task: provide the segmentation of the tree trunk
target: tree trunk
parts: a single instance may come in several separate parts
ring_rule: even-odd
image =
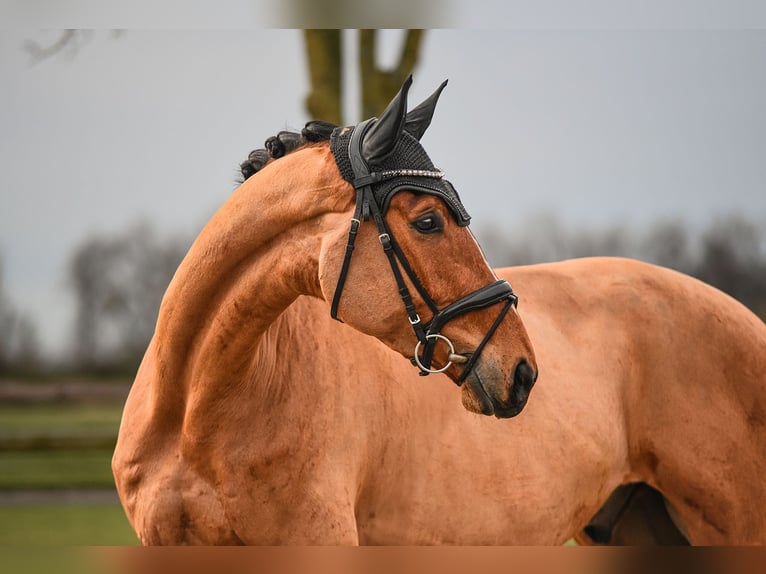
[[[307,109],[311,117],[343,125],[342,74],[342,30],[308,29],[304,31],[311,90],[306,100]],[[362,106],[361,107],[362,120],[380,114],[399,89],[416,65],[424,30],[408,30],[403,45],[398,64],[388,71],[377,66],[375,59],[377,31],[368,29],[359,31],[359,57]]]
[[[366,29],[360,31],[360,66],[362,89],[362,118],[368,118],[380,114],[398,91],[405,80],[415,67],[424,30],[408,30],[398,64],[390,70],[384,70],[378,67],[375,61],[377,30]]]
[[[343,125],[342,106],[342,87],[341,80],[342,70],[341,47],[341,30],[326,30],[308,29],[304,31],[311,89],[306,101],[307,110],[312,118]]]

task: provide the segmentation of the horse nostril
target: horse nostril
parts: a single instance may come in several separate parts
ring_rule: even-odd
[[[537,376],[530,364],[523,359],[516,368],[514,375],[514,389],[516,393],[521,393],[528,394],[536,380]]]

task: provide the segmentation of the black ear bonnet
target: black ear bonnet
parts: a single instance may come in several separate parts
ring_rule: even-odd
[[[462,226],[467,226],[471,219],[454,187],[448,180],[429,177],[401,175],[378,182],[372,186],[374,198],[384,215],[394,194],[402,190],[431,194],[439,197],[445,202],[457,223]],[[438,171],[419,142],[407,132],[402,132],[392,152],[378,163],[369,166],[371,172],[380,173],[392,171],[411,170],[434,172]],[[358,126],[335,129],[330,140],[330,146],[341,174],[343,178],[353,184],[355,179],[348,149],[352,133]]]
[[[438,196],[445,202],[458,225],[467,226],[471,219],[454,187],[434,165],[417,138],[424,132],[430,121],[436,101],[446,82],[432,96],[408,114],[401,116],[397,125],[390,129],[387,137],[391,140],[383,154],[377,153],[373,159],[366,158],[364,148],[359,155],[363,161],[372,180],[371,186],[375,201],[384,216],[392,198],[398,191],[405,190]],[[358,178],[364,173],[355,172],[349,149],[354,132],[359,129],[364,132],[359,139],[366,140],[366,134],[376,131],[378,121],[392,123],[391,115],[406,113],[406,97],[410,79],[379,119],[374,118],[354,126],[334,129],[330,139],[330,146],[342,177],[357,188],[361,185]]]

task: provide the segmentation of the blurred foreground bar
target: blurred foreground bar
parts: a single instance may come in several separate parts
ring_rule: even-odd
[[[437,3],[430,0],[388,0],[384,2],[360,2],[356,0],[327,0],[320,2],[313,0],[283,0],[273,5],[276,27],[305,28],[443,28],[459,27],[460,23],[455,15],[456,0],[443,0]]]
[[[707,30],[757,29],[766,26],[766,3],[753,0],[633,0],[617,2],[598,0],[547,0],[540,2],[512,0],[393,0],[382,2],[374,0],[219,0],[213,3],[202,0],[134,0],[127,2],[116,0],[6,0],[0,3],[0,28],[52,29],[65,28],[107,28],[168,30],[191,29],[318,28],[445,28],[579,30],[607,29],[611,30],[682,29]]]
[[[514,573],[554,574],[560,572],[570,574],[655,574],[683,572],[710,574],[762,572],[766,559],[766,548],[660,548],[654,549],[622,548],[549,547],[543,548],[521,547],[366,547],[359,548],[327,547],[198,548],[87,548],[88,572],[115,574],[146,574],[224,572],[231,574],[250,572],[300,572],[344,574],[359,573],[381,574],[413,572],[449,574],[453,572]]]

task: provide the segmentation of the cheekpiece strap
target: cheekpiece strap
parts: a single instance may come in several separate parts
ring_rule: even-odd
[[[347,161],[340,154],[342,148],[334,147],[333,151],[344,178],[351,182],[357,193],[354,215],[351,220],[347,245],[331,307],[331,316],[338,321],[337,312],[351,261],[360,223],[373,217],[377,227],[381,244],[388,260],[409,320],[418,341],[416,348],[423,347],[423,356],[412,359],[423,376],[445,370],[451,363],[439,370],[431,369],[436,341],[443,338],[452,349],[452,343],[439,333],[447,322],[465,313],[485,308],[502,301],[506,302],[487,334],[469,358],[456,383],[460,386],[473,368],[482,350],[499,326],[511,307],[516,305],[516,297],[508,283],[501,280],[481,288],[440,310],[428,293],[407,260],[404,253],[391,234],[383,214],[385,206],[379,205],[374,191],[376,184],[396,178],[429,178],[440,180],[444,175],[441,171],[422,169],[390,169],[372,173],[363,155],[363,145],[366,132],[377,119],[373,118],[356,125],[350,135],[340,129],[337,138],[348,140]],[[413,285],[433,314],[431,319],[426,325],[420,318],[402,272],[407,275]],[[453,205],[453,211],[461,215],[464,210],[458,199],[458,209]],[[467,225],[469,217],[465,213],[457,223]],[[412,183],[413,188],[427,192],[420,183]],[[448,204],[448,196],[440,194]]]

